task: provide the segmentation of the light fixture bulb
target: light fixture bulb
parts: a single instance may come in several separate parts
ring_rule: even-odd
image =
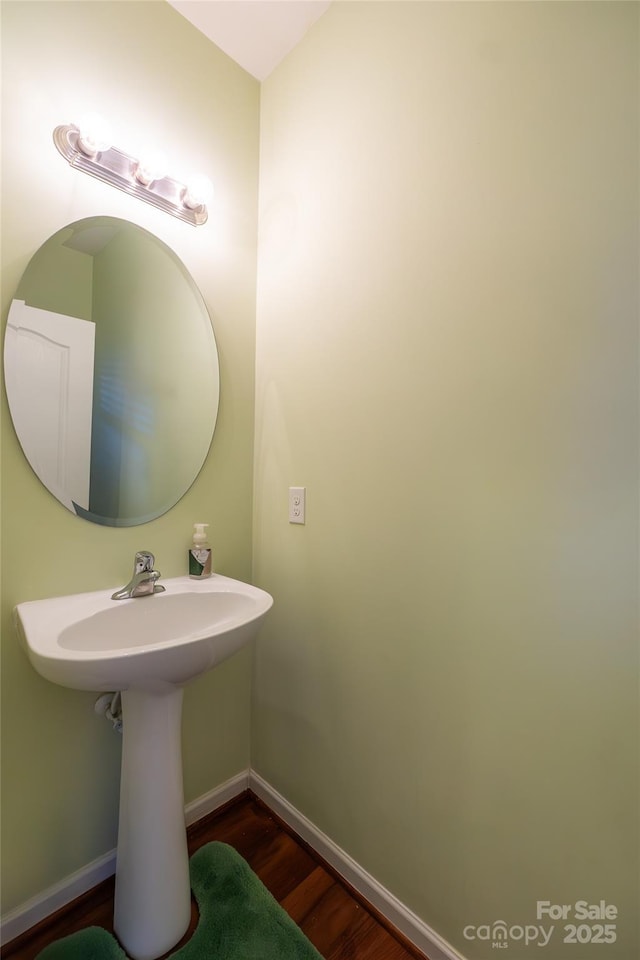
[[[111,128],[107,121],[96,113],[83,116],[78,125],[78,146],[84,154],[90,157],[94,157],[99,153],[107,151],[111,145]]]
[[[210,202],[213,196],[214,190],[212,182],[205,176],[197,174],[190,177],[186,184],[183,199],[184,204],[190,209],[196,209],[200,207],[205,206]]]
[[[57,150],[72,167],[132,196],[144,201],[165,212],[195,226],[206,224],[209,214],[206,206],[213,194],[213,185],[206,177],[196,176],[187,181],[188,187],[183,179],[176,179],[168,173],[168,165],[164,154],[143,148],[138,152],[128,153],[112,144],[109,127],[103,118],[92,115],[83,117],[80,123],[57,125],[53,131],[53,142]]]
[[[162,179],[166,176],[168,165],[166,155],[161,152],[152,152],[148,151],[143,154],[138,161],[135,170],[135,176],[138,181],[147,187],[151,182]]]

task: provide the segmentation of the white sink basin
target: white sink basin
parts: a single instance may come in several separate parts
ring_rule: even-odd
[[[123,740],[115,898],[114,929],[128,956],[136,960],[152,960],[168,952],[182,937],[190,921],[190,884],[184,813],[181,749],[181,711],[184,685],[237,651],[254,636],[273,601],[269,594],[255,587],[217,574],[201,582],[185,577],[162,580],[165,592],[124,600],[112,600],[113,589],[18,604],[14,612],[17,629],[34,668],[47,679],[67,687],[99,691],[122,691]]]
[[[113,589],[22,603],[16,607],[15,616],[18,632],[36,671],[51,682],[82,690],[110,691],[131,689],[159,690],[167,684],[181,686],[233,654],[254,636],[261,621],[274,602],[269,594],[251,585],[218,574],[199,582],[185,577],[161,580],[166,592],[114,602],[111,598]]]

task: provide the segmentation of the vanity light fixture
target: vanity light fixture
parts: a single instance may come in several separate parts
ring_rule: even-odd
[[[166,175],[166,159],[160,154],[133,157],[111,145],[108,129],[100,117],[92,117],[90,122],[83,121],[78,125],[62,125],[55,128],[53,138],[55,146],[70,165],[193,225],[204,224],[208,218],[207,206],[213,194],[213,187],[208,178],[198,175],[185,184]]]

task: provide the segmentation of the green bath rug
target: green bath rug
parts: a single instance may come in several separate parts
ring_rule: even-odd
[[[322,960],[320,955],[268,891],[243,858],[229,845],[219,842],[210,842],[198,850],[190,859],[191,886],[199,908],[199,921],[193,936],[185,945],[171,954],[171,960]],[[90,927],[50,944],[38,954],[37,960],[128,960],[127,956],[113,937],[104,928]]]

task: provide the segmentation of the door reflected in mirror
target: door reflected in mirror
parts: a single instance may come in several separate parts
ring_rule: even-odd
[[[211,445],[219,403],[219,366],[215,340],[206,305],[192,277],[171,249],[149,232],[133,224],[112,217],[93,217],[68,225],[45,242],[30,261],[9,310],[4,352],[6,390],[14,426],[27,460],[43,484],[66,508],[93,522],[116,527],[145,523],[165,513],[182,497],[198,475]]]

